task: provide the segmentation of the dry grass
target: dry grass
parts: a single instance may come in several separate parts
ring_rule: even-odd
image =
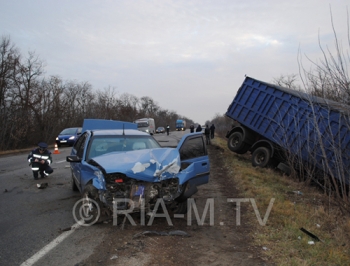
[[[230,170],[243,197],[254,198],[263,219],[271,198],[275,198],[271,213],[265,226],[260,226],[258,222],[252,224],[256,228],[251,234],[257,245],[268,248],[263,252],[279,265],[349,265],[350,257],[350,217],[342,214],[337,206],[330,197],[322,193],[319,189],[295,181],[271,169],[264,169],[252,167],[249,155],[237,155],[227,149],[226,139],[215,138],[212,143],[224,149],[226,154],[225,166]],[[304,228],[322,240],[311,245],[307,242],[314,240],[299,229]],[[301,191],[302,195],[294,193],[294,191]]]
[[[20,149],[14,150],[0,151],[0,156],[5,155],[11,155],[15,154],[28,153],[36,147],[31,147],[33,148]]]
[[[9,150],[1,151],[0,149],[0,156],[5,155],[11,155],[24,153],[28,153],[37,147],[35,146],[31,146],[33,147],[23,148],[24,149]],[[51,151],[53,151],[55,147],[55,145],[48,145],[48,149]]]

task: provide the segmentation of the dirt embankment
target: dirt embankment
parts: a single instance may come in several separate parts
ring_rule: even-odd
[[[241,208],[241,225],[237,225],[236,214],[236,204],[226,200],[230,198],[240,198],[240,194],[235,188],[234,173],[228,171],[222,164],[224,151],[218,147],[211,145],[209,151],[211,168],[210,183],[200,187],[198,193],[194,196],[198,214],[197,218],[193,209],[191,217],[177,218],[170,214],[172,226],[164,217],[155,218],[151,226],[140,226],[140,220],[135,219],[137,226],[132,226],[127,220],[122,230],[121,225],[113,227],[111,223],[96,226],[104,226],[108,233],[102,244],[95,249],[94,254],[84,261],[77,265],[88,265],[181,265],[273,265],[262,256],[262,247],[256,247],[252,245],[251,233],[253,229],[250,225],[250,221],[245,217],[244,208]],[[209,207],[204,219],[205,206],[210,207],[209,201],[214,202],[212,212]],[[176,235],[168,235],[173,233]]]

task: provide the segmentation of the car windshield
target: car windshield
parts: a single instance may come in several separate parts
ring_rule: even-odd
[[[149,126],[148,122],[137,122],[137,127],[139,128],[144,127],[148,127]]]
[[[61,135],[75,135],[75,134],[77,130],[76,128],[66,128],[68,129],[64,129],[60,134]]]
[[[116,152],[120,152],[138,150],[144,149],[161,148],[159,144],[154,138],[146,136],[141,136],[143,137],[137,136],[94,136],[89,145],[87,154],[86,159],[88,160],[91,158],[102,155],[107,153]]]

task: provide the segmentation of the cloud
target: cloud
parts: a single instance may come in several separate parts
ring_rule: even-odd
[[[297,57],[298,49],[315,59],[321,56],[318,44],[318,35],[324,45],[334,46],[330,16],[330,3],[325,0],[297,0],[290,2],[275,0],[258,1],[254,0],[237,1],[223,0],[140,0],[130,1],[94,0],[56,1],[24,0],[22,1],[3,1],[0,22],[3,35],[10,35],[14,43],[20,48],[23,54],[32,49],[47,63],[46,75],[58,75],[67,80],[72,79],[90,82],[94,88],[101,89],[109,86],[116,87],[121,92],[127,92],[139,97],[146,95],[156,100],[162,108],[173,110],[203,124],[217,113],[224,113],[244,78],[245,74],[268,82],[282,74],[298,73]],[[346,41],[346,8],[348,1],[339,0],[331,3],[334,24],[341,40]]]

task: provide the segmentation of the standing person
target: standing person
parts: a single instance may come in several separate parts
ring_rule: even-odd
[[[194,125],[192,123],[190,127],[190,132],[193,133],[194,131]]]
[[[166,128],[167,134],[168,136],[169,134],[170,126],[168,124]]]
[[[200,125],[199,123],[196,129],[196,132],[201,132],[202,131],[202,127]]]
[[[27,159],[30,163],[33,174],[34,179],[37,180],[38,178],[38,174],[40,173],[41,178],[44,178],[50,174],[53,173],[53,169],[49,166],[52,162],[51,152],[47,149],[48,145],[44,142],[40,142],[37,148],[31,151]]]
[[[215,138],[214,137],[215,127],[213,123],[210,128],[210,131],[211,139]]]
[[[208,146],[210,143],[210,129],[208,125],[209,124],[206,124],[205,131],[204,131],[206,139],[206,142]]]

